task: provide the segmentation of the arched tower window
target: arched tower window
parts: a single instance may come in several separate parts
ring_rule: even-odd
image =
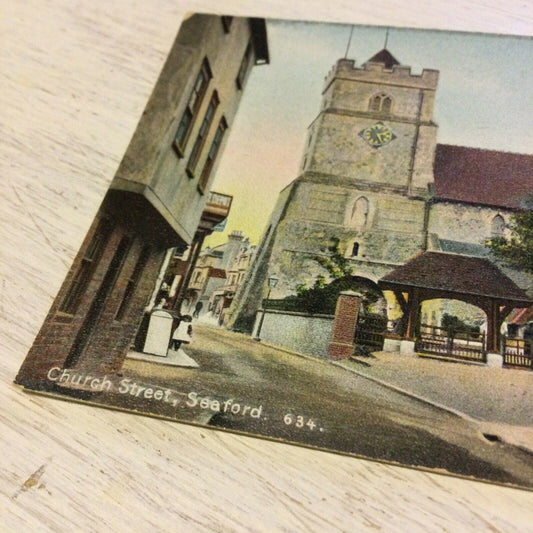
[[[352,248],[351,256],[353,257],[358,256],[359,250],[359,244],[358,242],[354,242]]]
[[[502,236],[505,228],[505,222],[504,218],[500,215],[496,215],[492,220],[491,225],[491,235],[494,237]]]
[[[385,113],[390,113],[392,109],[392,98],[388,95],[384,93],[380,93],[372,97],[369,102],[369,110],[371,111]]]
[[[350,225],[361,229],[365,227],[368,221],[369,209],[369,200],[365,197],[359,197],[354,203],[351,214]]]

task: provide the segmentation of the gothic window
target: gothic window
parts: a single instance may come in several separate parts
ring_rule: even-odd
[[[198,114],[199,109],[201,105],[207,89],[207,87],[212,76],[207,57],[203,62],[199,73],[196,79],[185,109],[181,118],[174,140],[174,146],[180,156],[182,156],[195,119]]]
[[[388,95],[384,93],[381,93],[374,96],[370,99],[369,106],[369,110],[372,111],[382,113],[390,113],[392,109],[392,98]]]
[[[365,227],[368,221],[369,207],[369,200],[365,197],[359,197],[355,202],[352,209],[350,223],[351,227],[356,227],[361,229]]]
[[[501,215],[497,215],[492,219],[491,228],[491,234],[493,237],[497,237],[502,236],[505,228],[505,222],[502,216]]]

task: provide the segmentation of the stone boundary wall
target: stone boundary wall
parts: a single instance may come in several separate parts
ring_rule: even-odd
[[[286,311],[270,310],[264,310],[260,309],[256,315],[252,336],[257,339],[259,326],[264,312],[264,316],[259,333],[259,337],[262,341],[305,354],[320,358],[327,358],[328,345],[330,344],[334,315],[310,314]]]

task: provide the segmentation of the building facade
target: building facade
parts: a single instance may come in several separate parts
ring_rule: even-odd
[[[295,293],[298,284],[311,285],[318,275],[327,274],[316,260],[334,243],[351,263],[355,277],[375,283],[417,254],[430,250],[484,257],[488,255],[485,243],[492,236],[504,234],[511,214],[522,207],[533,190],[533,156],[437,144],[438,126],[432,117],[439,76],[438,71],[425,69],[419,74],[414,74],[384,49],[360,67],[346,59],[340,59],[326,77],[318,116],[310,125],[299,176],[281,192],[245,287],[236,295],[230,321],[235,329],[249,331],[255,314],[266,292],[266,281],[271,275],[280,279],[272,292],[272,298],[281,298]],[[532,277],[501,267],[519,286],[531,293],[533,289]],[[402,316],[402,310],[393,294],[386,291],[388,316],[391,321]],[[444,310],[428,301],[426,315],[438,323]],[[458,303],[448,312],[455,312],[462,304]]]
[[[247,270],[253,258],[256,247],[250,244],[249,239],[240,231],[231,231],[226,242],[213,248],[208,247],[201,251],[184,292],[185,298],[181,306],[181,313],[192,313],[197,303],[202,302],[202,313],[208,312],[210,316],[218,319],[222,323],[224,311],[230,306],[235,293],[243,282]]]
[[[168,260],[168,248],[184,251],[193,241],[201,224],[211,184],[249,74],[254,65],[269,62],[265,20],[204,15],[193,15],[183,23],[109,190],[37,337],[17,377],[17,382],[32,387],[47,387],[46,374],[53,367],[82,369],[103,373],[118,371],[135,336],[146,307],[150,302],[163,262]]]
[[[235,296],[243,286],[249,270],[254,260],[257,247],[250,244],[247,238],[243,244],[239,253],[235,258],[232,264],[226,272],[226,282],[218,289],[212,292],[209,299],[209,308],[220,324],[227,327],[230,316],[230,310]]]

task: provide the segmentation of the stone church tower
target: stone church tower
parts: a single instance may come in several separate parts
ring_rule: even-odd
[[[437,127],[433,120],[433,111],[439,71],[425,70],[419,75],[412,74],[409,67],[400,65],[388,50],[383,49],[360,67],[356,67],[353,60],[340,59],[326,77],[319,114],[310,126],[300,174],[281,194],[260,248],[255,266],[250,273],[246,291],[236,297],[233,320],[237,329],[248,321],[262,299],[266,277],[274,275],[280,279],[272,294],[273,299],[293,294],[298,283],[311,283],[322,270],[314,258],[324,253],[332,241],[338,241],[343,254],[352,259],[355,275],[375,281],[418,252],[427,248],[427,227],[437,133]]]

